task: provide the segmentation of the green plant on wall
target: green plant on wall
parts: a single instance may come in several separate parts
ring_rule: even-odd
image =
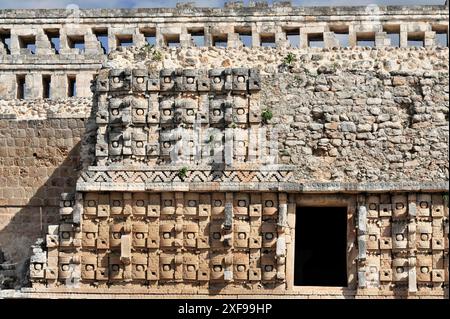
[[[288,150],[284,149],[283,148],[280,152],[282,156],[290,156],[290,154]]]
[[[294,54],[290,52],[283,58],[283,63],[287,65],[292,65],[296,60],[297,59],[295,54]]]
[[[271,110],[267,109],[265,109],[261,114],[261,116],[264,122],[267,123],[273,118],[273,114]]]
[[[161,61],[162,59],[162,53],[159,51],[155,50],[154,52],[153,50],[152,59],[155,61]]]
[[[212,143],[214,140],[214,135],[210,135],[208,141],[207,139],[207,143]]]
[[[183,167],[178,171],[177,176],[182,180],[184,180],[187,176],[188,169],[187,167]]]
[[[148,51],[147,52],[151,51],[152,48],[153,50],[154,45],[147,43],[142,47],[143,52],[144,51]]]

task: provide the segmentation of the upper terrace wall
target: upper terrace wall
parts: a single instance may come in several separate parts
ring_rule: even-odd
[[[284,1],[270,6],[260,3],[251,7],[245,7],[239,3],[229,3],[223,8],[197,8],[190,5],[180,5],[175,8],[142,9],[49,10],[0,10],[0,98],[16,98],[33,99],[45,97],[59,99],[71,96],[70,87],[75,86],[76,96],[90,97],[89,82],[105,60],[105,53],[112,52],[118,47],[128,45],[143,46],[149,42],[157,47],[174,46],[185,48],[195,46],[225,46],[229,48],[239,48],[243,46],[274,46],[278,48],[307,48],[312,46],[333,47],[374,46],[379,48],[393,46],[405,47],[415,45],[427,47],[448,45],[448,8],[444,6],[422,6],[404,7],[400,6],[338,7],[293,7]],[[43,76],[48,78],[50,90],[43,87]]]
[[[380,22],[374,21],[364,8],[293,8],[281,6],[277,8],[172,9],[118,10],[82,10],[78,21],[68,19],[66,10],[0,11],[0,32],[11,29],[12,52],[0,54],[0,114],[14,114],[19,119],[3,119],[0,132],[0,159],[3,187],[0,191],[0,240],[3,249],[13,262],[24,262],[29,254],[29,245],[55,217],[58,208],[56,200],[61,192],[73,190],[73,182],[79,171],[79,144],[85,122],[70,117],[88,117],[91,104],[90,81],[103,64],[108,68],[137,68],[158,71],[163,68],[215,68],[256,67],[262,74],[261,110],[270,109],[275,114],[269,125],[279,128],[279,154],[281,163],[296,166],[296,179],[306,192],[345,191],[345,185],[352,185],[362,191],[374,185],[384,191],[444,191],[448,183],[448,49],[435,48],[435,31],[448,30],[448,11],[442,6],[408,7],[381,7]],[[158,59],[152,58],[153,50],[144,49],[119,50],[109,54],[110,61],[100,50],[100,42],[92,37],[92,27],[106,28],[111,50],[123,34],[132,34],[133,43],[139,47],[146,43],[141,30],[154,26],[156,46],[161,55]],[[71,48],[54,55],[42,30],[59,28],[62,47],[69,29],[73,36],[84,34],[85,44],[84,54]],[[364,39],[373,39],[375,48],[334,49],[333,27],[348,25],[349,44],[360,35]],[[256,48],[241,48],[234,26],[249,26]],[[190,27],[204,28],[205,48],[189,49],[191,43],[187,32]],[[36,54],[29,54],[17,47],[20,35],[27,37],[31,31],[36,35]],[[323,35],[325,49],[304,48],[307,33]],[[389,48],[383,28],[399,30],[400,48]],[[51,101],[43,101],[42,75],[50,75]],[[285,33],[298,31],[301,48],[289,48]],[[212,47],[213,35],[227,35],[227,49]],[[414,40],[423,36],[425,48],[407,48],[408,33]],[[260,48],[258,42],[262,33],[266,39],[275,39],[276,48]],[[24,76],[24,99],[17,100],[17,75]],[[76,97],[67,99],[69,79],[76,75]],[[172,41],[174,34],[180,34],[180,48],[167,48],[164,39]],[[293,63],[282,63],[290,52],[297,57]],[[333,182],[331,189],[319,189],[322,182]],[[52,113],[69,119],[50,119]]]

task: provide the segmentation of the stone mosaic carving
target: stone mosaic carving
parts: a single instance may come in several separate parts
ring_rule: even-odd
[[[235,162],[244,162],[250,159],[255,163],[260,162],[265,153],[266,130],[256,131],[261,124],[259,101],[260,80],[258,71],[254,69],[237,68],[233,69],[212,69],[208,71],[193,69],[163,69],[157,74],[153,73],[149,74],[147,70],[120,70],[114,69],[108,73],[100,73],[96,82],[98,97],[98,108],[96,120],[98,128],[96,151],[98,165],[111,165],[119,161],[123,164],[163,164],[182,163],[201,164],[224,163],[231,165]],[[255,137],[253,151],[249,150],[249,136]]]
[[[47,252],[36,254],[31,263],[31,275],[34,282],[55,285],[81,286],[132,283],[156,288],[165,282],[198,285],[214,288],[228,283],[243,284],[266,283],[276,285],[285,284],[286,230],[286,217],[287,195],[282,193],[184,193],[180,192],[148,193],[113,192],[105,193],[88,192],[74,199],[67,194],[62,195],[59,225],[49,226],[46,242]],[[76,222],[77,207],[81,208],[82,222]]]
[[[267,192],[278,184],[289,182],[292,178],[292,167],[275,164],[264,165],[265,130],[259,131],[262,126],[259,105],[259,72],[253,69],[238,68],[234,69],[190,70],[161,70],[158,75],[144,70],[111,70],[100,74],[95,83],[98,101],[96,113],[97,135],[95,151],[96,163],[83,172],[77,184],[77,193],[61,195],[60,224],[49,227],[46,239],[47,254],[34,260],[30,266],[34,284],[78,286],[119,285],[129,284],[159,289],[168,285],[179,284],[210,289],[224,289],[229,283],[241,288],[247,284],[251,289],[286,286],[286,231],[287,193]],[[259,186],[263,192],[235,192],[247,184],[250,190],[257,190]],[[186,191],[203,183],[207,185],[203,192]],[[179,165],[190,165],[188,170]]]
[[[448,211],[444,204],[444,197],[440,194],[410,194],[377,195],[359,196],[360,203],[358,221],[359,269],[359,288],[364,289],[378,289],[382,290],[403,289],[410,293],[448,286]]]
[[[259,75],[256,69],[237,68],[204,70],[188,69],[162,69],[157,74],[143,70],[115,69],[101,71],[95,82],[97,131],[95,150],[95,162],[81,173],[75,194],[61,194],[60,224],[49,226],[45,241],[46,251],[36,250],[31,262],[30,271],[34,285],[58,286],[82,288],[125,286],[134,289],[140,286],[155,292],[246,291],[263,293],[267,290],[285,290],[292,286],[292,276],[287,261],[293,262],[291,243],[294,224],[287,222],[295,212],[295,202],[288,202],[288,192],[298,191],[300,187],[321,187],[320,183],[303,186],[295,180],[292,166],[277,164],[271,151],[273,132],[266,132],[259,106]],[[381,194],[357,195],[357,209],[348,211],[357,217],[357,284],[359,294],[386,294],[393,291],[406,291],[409,295],[448,287],[448,211],[442,194],[422,193]],[[349,271],[349,285],[353,283],[353,272]]]

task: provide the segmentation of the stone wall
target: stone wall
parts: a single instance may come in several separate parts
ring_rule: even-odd
[[[448,49],[342,49],[338,50],[318,49],[313,51],[264,48],[244,49],[159,49],[163,57],[160,62],[153,59],[153,49],[147,52],[134,48],[113,53],[105,67],[144,67],[153,70],[170,67],[211,68],[234,66],[258,67],[261,71],[261,110],[271,109],[273,116],[267,124],[279,131],[279,163],[295,165],[295,181],[304,184],[303,190],[325,190],[312,185],[318,182],[336,182],[331,190],[344,191],[346,183],[361,183],[348,190],[363,189],[376,184],[385,190],[400,189],[409,182],[409,188],[444,191],[448,180]],[[19,120],[2,120],[0,146],[2,168],[0,198],[2,222],[1,239],[3,250],[17,262],[29,254],[28,246],[41,232],[46,230],[47,216],[55,216],[60,193],[73,191],[74,181],[81,165],[78,161],[81,137],[90,111],[91,99],[71,99],[56,101],[35,100],[31,101],[7,100],[0,101],[3,114],[14,114]],[[11,241],[13,233],[19,233],[22,239]],[[285,59],[290,53],[294,55],[291,64]],[[94,152],[86,143],[86,152]],[[71,118],[51,118],[63,115]]]
[[[224,47],[241,49],[245,47],[310,48],[318,45],[326,48],[341,47],[373,46],[378,48],[419,46],[423,47],[448,46],[448,7],[443,5],[429,6],[382,6],[370,5],[366,7],[298,7],[284,1],[270,5],[260,2],[256,5],[245,6],[240,2],[231,2],[223,8],[199,8],[185,3],[175,8],[67,10],[0,10],[0,97],[9,99],[17,97],[18,83],[24,83],[24,98],[32,100],[43,96],[43,77],[50,80],[50,98],[55,100],[67,97],[71,81],[76,80],[77,96],[90,97],[89,82],[105,60],[106,55],[128,45],[139,47],[151,45],[158,47]]]
[[[22,279],[28,270],[21,269],[31,254],[31,244],[45,233],[48,225],[57,221],[60,196],[61,192],[69,192],[75,190],[75,183],[80,169],[79,165],[80,143],[84,130],[85,118],[54,118],[42,120],[14,120],[0,119],[0,190],[0,247],[9,262],[17,263],[16,268]]]
[[[75,97],[71,98],[67,98],[58,100],[42,99],[29,100],[21,99],[23,100],[13,99],[0,99],[0,112],[4,118],[7,114],[10,118],[14,118],[18,120],[43,120],[54,117],[73,118],[88,117],[91,111],[92,103],[92,98],[84,98]]]
[[[325,181],[370,183],[379,182],[439,182],[448,181],[448,116],[449,112],[448,81],[448,49],[389,48],[383,49],[364,48],[344,49],[291,50],[266,48],[237,50],[216,48],[163,50],[161,62],[153,60],[153,51],[146,52],[136,48],[113,53],[105,66],[109,68],[123,68],[132,67],[153,70],[164,68],[218,68],[231,66],[236,67],[255,67],[261,70],[261,111],[270,110],[274,117],[267,122],[279,133],[279,163],[296,165],[296,180],[303,183]]]
[[[237,228],[224,235],[239,240],[239,229],[248,229],[247,221],[233,213],[246,215],[252,205],[264,207],[266,202],[258,199],[270,196],[284,203],[279,211],[288,211],[288,224],[277,230],[277,237],[285,238],[286,264],[272,262],[271,276],[277,266],[281,282],[265,287],[277,294],[319,294],[325,291],[299,292],[292,285],[296,208],[306,205],[329,205],[346,206],[348,210],[348,287],[343,291],[334,291],[333,296],[402,295],[419,287],[420,296],[441,296],[448,292],[448,239],[448,206],[444,204],[449,181],[449,106],[448,49],[438,45],[438,34],[448,33],[448,8],[441,6],[409,7],[381,7],[375,13],[363,8],[295,8],[285,5],[244,7],[230,4],[223,9],[203,9],[181,6],[175,9],[123,10],[82,10],[79,16],[68,16],[65,10],[46,10],[33,12],[0,10],[0,38],[10,35],[10,50],[0,41],[0,248],[7,260],[17,264],[18,277],[25,283],[30,248],[39,236],[59,243],[42,252],[38,244],[32,248],[47,259],[63,281],[71,275],[58,267],[70,264],[80,239],[80,221],[69,221],[58,213],[71,211],[75,202],[96,211],[87,219],[95,235],[106,237],[122,219],[131,219],[123,226],[127,249],[126,261],[135,260],[134,265],[144,266],[148,247],[142,247],[142,256],[131,256],[131,235],[147,227],[148,217],[159,225],[160,217],[142,213],[141,203],[151,199],[146,192],[156,195],[158,208],[166,206],[162,198],[174,198],[183,210],[176,213],[180,220],[165,216],[162,224],[175,222],[177,244],[183,235],[183,217],[191,229],[206,227],[202,216],[192,218],[188,211],[214,206],[208,195],[228,198],[228,213],[217,220],[235,218]],[[188,117],[187,106],[203,111],[208,110],[208,99],[246,110],[238,126],[275,131],[275,162],[269,165],[250,152],[251,135],[241,134],[242,147],[234,149],[237,164],[226,172],[208,162],[196,163],[188,155],[180,164],[172,165],[167,151],[162,162],[159,153],[146,153],[173,138],[160,132],[160,122],[142,115],[152,112],[158,120],[164,109],[181,108],[182,117]],[[140,109],[141,113],[133,115],[131,128],[117,131],[117,123],[111,123],[119,142],[124,131],[127,136],[127,162],[122,162],[122,154],[105,154],[112,141],[104,116],[112,104],[116,108]],[[136,81],[137,93],[118,88],[100,101],[91,97],[91,87],[98,90],[104,81],[114,83],[113,73],[120,78],[165,81],[166,76],[186,85],[183,89],[157,89]],[[222,76],[239,89],[197,90],[195,80],[206,76]],[[171,245],[163,246],[174,256],[162,256],[179,267],[163,278],[171,286],[172,274],[177,281],[186,274]],[[265,219],[257,213],[250,224],[255,238],[262,235],[258,227],[268,223],[272,229],[283,215]],[[120,286],[123,279],[130,280],[130,265],[111,261],[93,266],[101,268],[117,267],[127,272],[112,280]],[[127,216],[104,216],[100,211],[115,201],[123,202]],[[76,258],[76,265],[89,266],[97,256],[98,243],[82,243],[94,256],[88,260]],[[416,251],[412,255],[405,251],[403,239],[393,247],[381,241],[396,241],[398,231],[406,237]],[[56,29],[60,30],[61,50],[56,54],[47,36]],[[95,33],[106,31],[110,54],[105,55]],[[205,47],[194,47],[192,35],[203,29]],[[323,37],[323,48],[309,48],[309,35]],[[372,267],[389,271],[384,280],[365,272]],[[180,125],[170,115],[161,126],[177,130]],[[34,54],[20,46],[34,36],[36,41]],[[249,24],[253,47],[244,47],[240,36],[248,33]],[[337,35],[343,32],[349,36],[349,46],[344,48],[337,41]],[[259,87],[251,89],[244,84],[258,72]],[[41,268],[34,274],[59,285],[56,272],[45,278]],[[396,267],[408,267],[409,276],[388,274]],[[79,38],[84,38],[85,51],[70,47]],[[399,36],[399,48],[391,47],[390,35],[394,32]],[[293,33],[299,36],[299,48],[295,48],[287,39]],[[238,282],[229,293],[242,293],[241,284],[247,279],[237,278]],[[129,35],[135,47],[126,48],[118,44]],[[43,75],[48,80],[50,98],[44,99]],[[351,17],[344,30],[337,27],[344,15]],[[245,263],[244,269],[263,269],[259,263]],[[424,41],[422,47],[408,47],[408,40]],[[215,47],[214,40],[223,40],[225,34],[227,48]],[[23,99],[18,99],[18,80],[23,81]],[[75,77],[76,97],[67,98]],[[147,35],[155,37],[155,47],[146,45]],[[391,280],[399,282],[399,291],[390,291]],[[136,276],[138,283],[149,284],[143,273]],[[373,47],[361,47],[357,41],[373,41]],[[90,207],[88,194],[100,200]],[[97,231],[97,217],[102,218],[102,232]],[[405,287],[405,278],[417,278],[420,283],[410,282]],[[152,292],[178,291],[175,286]],[[182,76],[195,78],[194,83],[183,82]],[[208,287],[191,291],[208,294]],[[152,20],[156,15],[163,17],[157,25]],[[176,47],[166,47],[177,37]],[[276,47],[262,47],[266,40]],[[367,243],[368,259],[362,253]],[[152,267],[166,266],[154,261]],[[226,128],[235,129],[231,120]],[[117,253],[123,246],[114,244]],[[405,227],[407,222],[419,227]],[[151,146],[143,152],[145,142]],[[248,260],[242,255],[236,261]],[[197,280],[187,274],[188,281]]]
[[[258,68],[164,68],[153,58],[156,50],[130,49],[113,54],[109,67],[101,70],[93,86],[95,94],[92,113],[97,125],[94,162],[80,174],[74,194],[61,194],[60,223],[49,226],[45,241],[31,257],[30,272],[35,291],[58,293],[74,287],[80,293],[98,293],[96,286],[113,295],[147,291],[151,294],[206,294],[217,291],[221,294],[278,294],[297,295],[304,287],[295,287],[295,261],[297,220],[306,205],[343,206],[346,237],[345,258],[346,278],[341,296],[444,297],[448,292],[448,198],[444,193],[448,186],[448,145],[448,99],[445,94],[448,77],[447,50],[372,50],[318,50],[306,53],[285,51],[280,62],[275,59],[266,65],[261,75]],[[269,59],[283,52],[253,49],[249,52]],[[202,58],[201,51],[190,50],[189,56]],[[219,55],[229,60],[229,50],[219,50]],[[426,57],[427,62],[417,66],[414,60]],[[333,237],[333,232],[328,230],[318,235]],[[239,65],[249,58],[241,53]],[[172,66],[185,61],[173,59]],[[218,58],[209,62],[223,64]]]

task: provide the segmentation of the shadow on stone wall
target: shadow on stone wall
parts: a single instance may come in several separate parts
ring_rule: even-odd
[[[29,286],[29,275],[28,270],[29,260],[32,253],[31,245],[39,238],[45,238],[48,225],[59,223],[59,202],[60,194],[64,192],[74,192],[80,167],[80,163],[79,159],[80,155],[81,142],[78,142],[75,146],[66,152],[64,159],[60,165],[56,167],[51,175],[46,179],[29,200],[27,204],[22,206],[15,206],[9,205],[5,207],[8,211],[8,214],[11,218],[5,227],[0,230],[0,250],[5,254],[5,270],[9,270],[8,274],[13,274],[15,269],[15,274],[18,278],[15,282],[15,286]],[[46,169],[46,167],[35,167],[29,169]],[[34,152],[33,156],[38,156]],[[15,288],[13,287],[3,287],[6,288]],[[2,271],[0,267],[0,275]]]

